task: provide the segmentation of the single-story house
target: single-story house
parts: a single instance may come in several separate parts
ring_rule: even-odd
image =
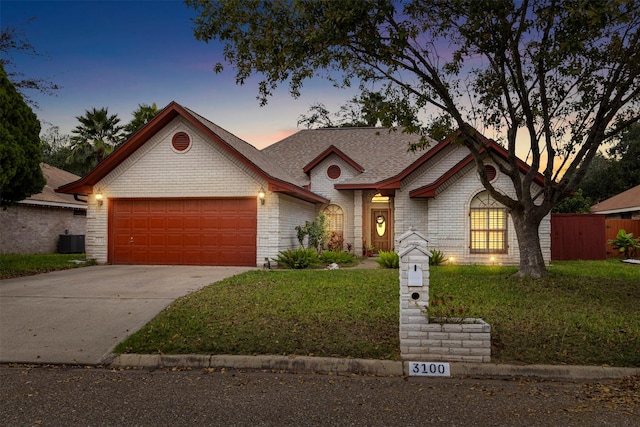
[[[54,192],[60,186],[79,179],[81,177],[41,162],[40,166],[46,181],[45,186],[41,192],[10,206],[5,209],[0,209],[0,253],[29,254],[54,253],[59,252],[59,235],[74,236],[82,236],[82,241],[86,232],[87,212],[87,202],[81,198],[77,198],[72,194],[65,194]]]
[[[518,243],[508,211],[493,200],[483,188],[468,150],[451,139],[432,144],[426,151],[408,152],[408,145],[419,137],[381,128],[350,128],[303,130],[261,151],[189,109],[172,102],[149,123],[82,179],[60,187],[57,192],[87,195],[89,204],[86,246],[87,256],[103,263],[124,264],[186,264],[263,266],[265,258],[273,259],[281,251],[299,246],[295,227],[314,220],[320,211],[327,215],[330,231],[343,236],[345,246],[360,254],[363,247],[371,246],[376,250],[392,250],[396,239],[412,227],[429,237],[431,248],[441,250],[456,263],[488,263],[517,264],[519,260]],[[508,194],[514,194],[511,181],[494,166],[488,165],[494,185]],[[550,260],[550,221],[546,217],[540,228],[543,253]],[[506,152],[496,143],[490,142],[490,148],[506,157]]]
[[[607,219],[636,219],[640,220],[640,185],[634,187],[601,202],[591,207],[591,213],[596,214],[605,214]]]

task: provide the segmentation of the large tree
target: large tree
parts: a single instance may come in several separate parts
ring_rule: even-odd
[[[41,152],[39,136],[40,124],[37,117],[23,99],[9,80],[2,64],[0,65],[0,205],[5,206],[24,199],[43,190],[46,181],[40,168]]]
[[[119,124],[120,120],[116,114],[109,115],[107,108],[86,110],[84,116],[75,117],[81,123],[72,130],[73,135],[71,138],[71,153],[67,160],[70,165],[76,168],[84,174],[88,172],[109,155],[121,141],[123,137],[122,132],[123,128]]]
[[[261,77],[258,88],[260,101],[264,103],[280,83],[288,84],[292,96],[298,96],[305,81],[322,76],[343,87],[358,80],[362,88],[383,93],[388,102],[396,105],[395,121],[409,131],[417,131],[414,117],[428,107],[449,116],[461,131],[460,141],[473,154],[482,183],[494,199],[509,208],[520,248],[520,275],[543,276],[546,272],[539,239],[539,224],[555,205],[576,188],[601,144],[639,120],[640,16],[635,0],[590,1],[586,0],[410,0],[401,2],[389,0],[320,1],[311,0],[269,1],[223,1],[185,0],[199,12],[193,23],[196,38],[203,41],[218,40],[224,42],[224,59],[236,69],[236,80],[240,85],[256,74]],[[513,183],[512,195],[497,190],[486,177],[484,162],[490,158]],[[494,153],[475,129],[492,129],[509,154],[505,161]],[[516,154],[522,153],[530,167],[523,172]],[[545,176],[542,189],[533,180],[539,171]],[[215,71],[223,71],[223,64],[216,64]]]
[[[598,152],[589,167],[580,185],[586,196],[596,203],[609,198],[640,184],[640,124],[636,123],[621,133],[614,144],[606,151],[606,155]]]

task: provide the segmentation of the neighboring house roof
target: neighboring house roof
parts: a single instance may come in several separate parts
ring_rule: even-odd
[[[86,203],[75,199],[72,194],[64,194],[56,193],[54,190],[61,186],[81,178],[76,175],[45,163],[40,163],[40,167],[46,180],[45,186],[41,192],[33,195],[18,203],[33,205],[50,206],[71,208],[82,209],[86,209]]]
[[[603,201],[591,207],[591,212],[599,214],[610,214],[619,213],[640,211],[640,185],[638,185],[617,195]]]

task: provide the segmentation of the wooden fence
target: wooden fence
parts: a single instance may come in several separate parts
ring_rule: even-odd
[[[603,260],[609,257],[618,257],[618,252],[606,241],[615,239],[616,235],[620,229],[624,229],[627,233],[633,233],[635,237],[640,237],[640,220],[605,219],[605,215],[597,214],[551,214],[551,260]]]

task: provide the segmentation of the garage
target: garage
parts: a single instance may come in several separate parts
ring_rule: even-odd
[[[109,208],[108,261],[113,264],[172,265],[252,266],[256,265],[257,209],[255,198],[232,198],[150,199],[146,198],[124,199],[109,199]]]

